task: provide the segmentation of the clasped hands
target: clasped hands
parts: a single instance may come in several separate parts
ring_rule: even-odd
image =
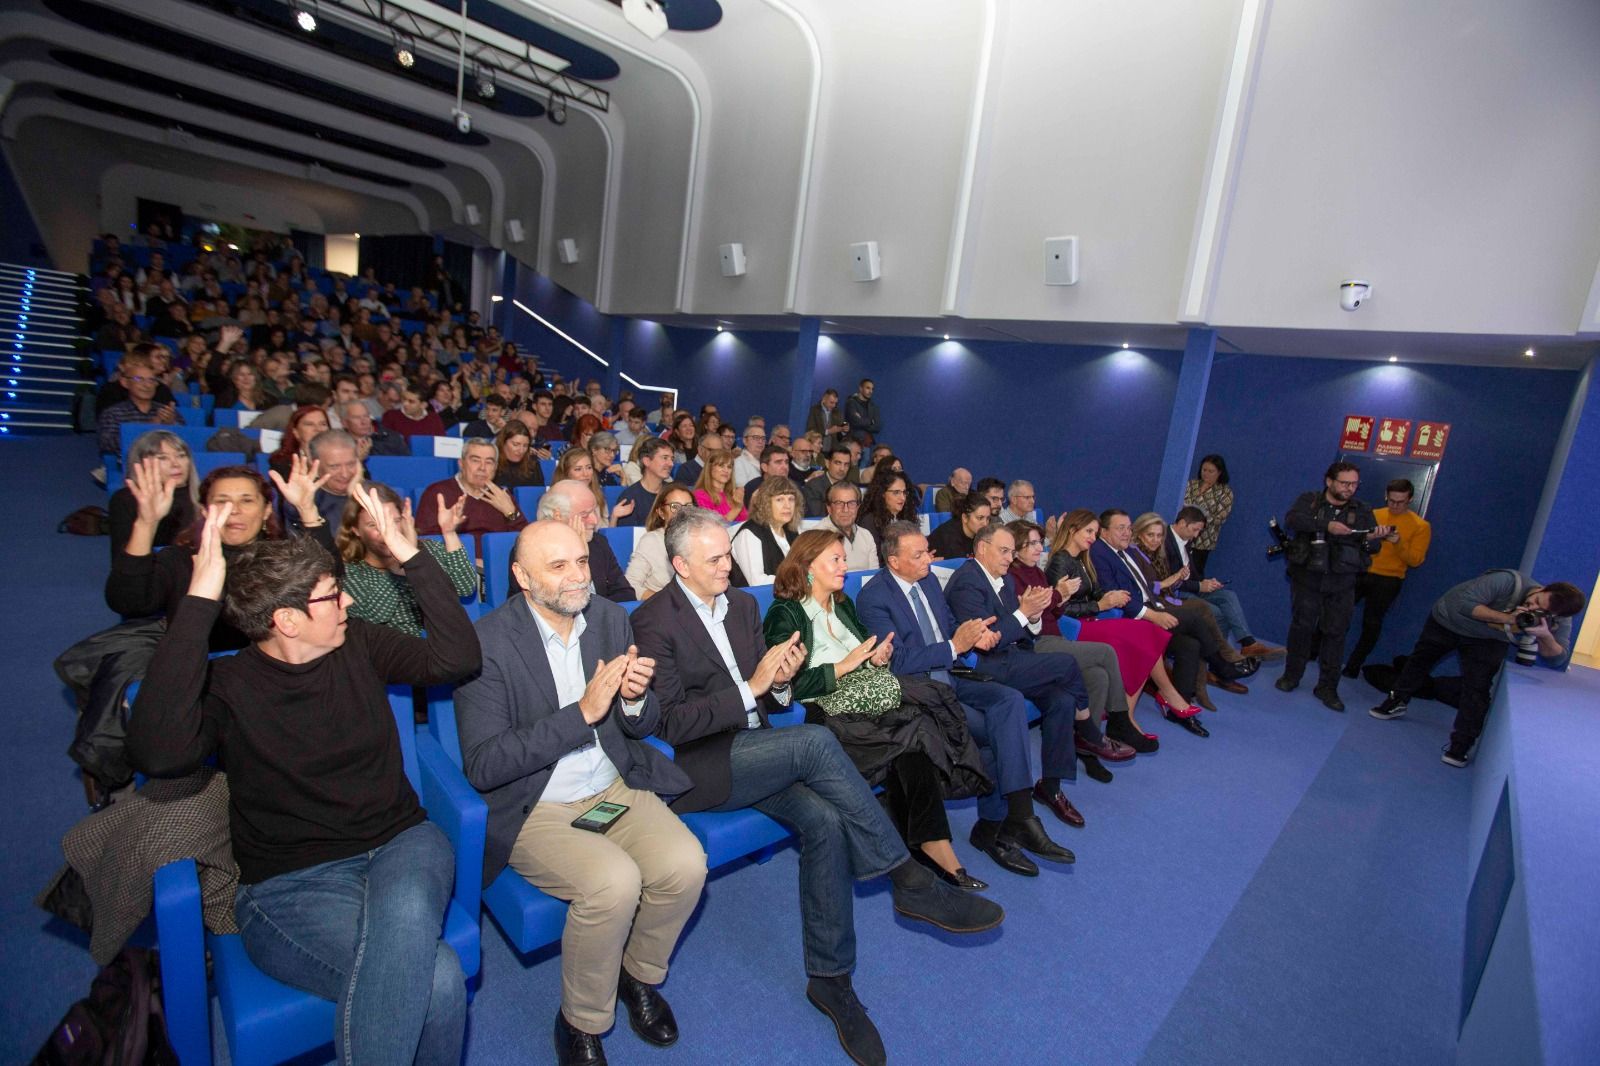
[[[597,660],[595,669],[579,701],[579,708],[587,724],[594,725],[606,717],[615,699],[620,696],[624,701],[631,702],[644,698],[653,677],[655,662],[652,658],[639,656],[637,646],[630,645],[625,654],[616,657],[609,662]]]

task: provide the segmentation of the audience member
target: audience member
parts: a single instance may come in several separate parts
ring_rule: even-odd
[[[740,587],[772,584],[778,567],[799,531],[800,494],[790,481],[773,479],[764,481],[748,504],[749,516],[732,538],[733,583]]]
[[[764,427],[752,423],[747,425],[743,435],[742,448],[734,462],[734,482],[741,489],[745,488],[750,481],[764,476],[761,467],[761,456],[767,445],[767,437]]]
[[[634,598],[641,602],[658,592],[673,578],[674,572],[666,555],[664,533],[666,524],[684,508],[693,507],[693,489],[672,481],[664,485],[649,508],[644,534],[637,537],[626,570],[626,577],[634,592]]]
[[[675,472],[675,477],[687,483],[697,483],[705,466],[708,456],[724,451],[720,437],[714,433],[699,436],[696,453],[693,457],[679,466]]]
[[[645,411],[630,402],[625,417],[613,420],[612,431],[616,437],[621,448],[630,454],[635,442],[647,433]]]
[[[172,403],[158,404],[155,399],[159,384],[154,363],[148,352],[136,349],[123,357],[119,369],[121,380],[128,393],[128,399],[109,405],[98,417],[98,446],[102,454],[121,458],[121,426],[126,423],[157,423],[168,425],[180,423],[180,419]]]
[[[994,525],[1001,524],[999,516],[1003,508],[1005,485],[999,478],[986,477],[979,480],[974,488],[975,492],[985,497],[989,504],[990,510],[989,524]]]
[[[873,533],[858,523],[861,495],[859,489],[847,483],[839,483],[830,488],[827,497],[827,514],[818,525],[819,529],[838,534],[843,547],[847,569],[853,571],[876,570],[880,565],[877,541]]]
[[[152,531],[151,544],[154,548],[171,545],[181,533],[195,522],[199,506],[198,487],[200,482],[189,447],[179,436],[167,430],[151,430],[136,437],[129,446],[125,464],[129,479],[139,470],[146,486],[159,480],[163,494],[171,493],[171,503]],[[125,484],[110,496],[107,506],[112,560],[128,546],[139,511],[139,504],[129,484]],[[142,470],[153,462],[152,474]]]
[[[894,522],[885,529],[881,547],[886,567],[865,584],[858,596],[859,617],[869,632],[880,639],[895,638],[891,667],[897,676],[925,674],[932,680],[952,686],[960,700],[972,736],[981,747],[985,772],[997,788],[978,798],[978,819],[968,840],[1003,869],[1022,876],[1038,876],[1038,867],[1023,851],[1032,851],[1051,862],[1074,862],[1072,853],[1051,840],[1034,811],[1034,776],[1030,768],[1028,706],[1021,693],[986,676],[952,672],[962,655],[995,647],[1001,636],[991,628],[993,616],[956,623],[937,578],[930,573],[931,556],[921,530],[912,523]]]
[[[1098,752],[1107,750],[1099,725],[1089,713],[1089,693],[1073,656],[1039,654],[1034,643],[1042,631],[1041,617],[1053,594],[1051,588],[1029,588],[1019,596],[1006,576],[1016,551],[1012,534],[1003,527],[986,526],[975,534],[974,557],[957,569],[945,589],[946,597],[956,622],[993,618],[989,625],[1001,638],[991,649],[978,651],[978,667],[997,681],[1020,692],[1041,710],[1041,779],[1034,785],[1034,796],[1066,824],[1081,828],[1085,820],[1062,791],[1062,781],[1076,781],[1075,733]]]
[[[1215,549],[1222,526],[1231,513],[1234,505],[1234,498],[1225,461],[1221,455],[1213,454],[1203,457],[1197,469],[1197,477],[1187,482],[1183,501],[1185,505],[1197,507],[1205,513],[1208,522],[1191,549],[1193,576],[1204,580],[1209,555]]]
[[[816,529],[801,534],[781,566],[774,584],[774,599],[763,624],[768,647],[791,646],[805,649],[805,664],[793,678],[791,696],[805,705],[807,722],[829,727],[869,786],[884,785],[889,815],[912,856],[953,887],[980,892],[988,884],[970,876],[953,848],[944,801],[993,791],[952,690],[933,682],[898,678],[889,668],[894,645],[892,634],[881,641],[867,632],[843,588],[847,570],[843,541],[834,530]]]
[[[619,448],[616,437],[608,431],[600,430],[589,436],[588,449],[594,462],[595,476],[602,487],[622,487],[622,465],[617,461]]]
[[[464,520],[457,527],[458,533],[473,534],[519,531],[528,523],[512,494],[494,482],[498,451],[493,441],[477,439],[464,442],[457,475],[428,485],[420,497],[429,501],[441,494],[444,498],[444,506],[452,508],[459,499],[466,498]],[[437,524],[437,511],[428,506],[417,517],[418,533],[431,534],[442,532]]]
[[[761,451],[760,476],[747,483],[744,487],[744,496],[747,501],[753,498],[756,491],[769,479],[777,478],[790,481],[799,490],[803,491],[801,480],[791,474],[791,466],[788,452],[776,444],[769,444]]]
[[[883,530],[892,522],[903,521],[918,524],[917,508],[920,501],[916,487],[907,475],[890,470],[878,473],[867,487],[859,511],[859,523],[877,539],[881,540]]]
[[[697,436],[694,418],[686,412],[680,412],[673,416],[671,424],[671,434],[668,438],[673,445],[675,464],[684,464],[691,461],[697,453]]]
[[[618,504],[615,515],[607,508],[603,488],[599,480],[593,458],[585,448],[572,447],[565,451],[557,462],[554,480],[558,482],[568,480],[581,481],[589,487],[597,508],[598,525],[609,526],[614,524],[613,519],[621,519],[631,514],[634,505],[631,501]]]
[[[118,362],[116,377],[108,382],[97,392],[95,402],[95,415],[97,419],[110,407],[128,400],[133,396],[126,381],[129,374],[151,374],[156,380],[152,400],[158,415],[162,406],[175,405],[175,396],[168,384],[162,380],[162,365],[165,360],[166,348],[159,344],[140,344],[134,346],[134,351],[142,353],[146,358],[142,364],[130,364],[127,355]],[[158,421],[158,418],[146,419],[127,419],[124,421]]]
[[[341,587],[350,598],[349,615],[379,625],[389,626],[413,636],[421,636],[425,619],[402,563],[388,546],[395,530],[405,544],[422,549],[439,563],[458,599],[478,595],[479,584],[471,553],[464,546],[456,530],[464,519],[464,496],[452,506],[439,506],[436,520],[443,541],[418,540],[410,502],[386,485],[372,484],[365,489],[366,502],[353,492],[344,508],[335,542],[344,564]],[[382,523],[367,509],[375,499],[384,511]]]
[[[217,503],[204,521],[184,599],[153,659],[128,728],[128,752],[137,769],[157,777],[187,774],[217,755],[229,776],[231,845],[241,880],[234,908],[246,953],[266,975],[338,1004],[333,1039],[340,1061],[456,1063],[462,1052],[467,1003],[463,968],[440,932],[454,877],[455,857],[444,834],[429,821],[404,772],[399,739],[384,685],[397,683],[424,685],[451,682],[478,669],[480,651],[471,626],[437,565],[382,522],[389,553],[401,561],[427,617],[426,639],[346,617],[348,602],[326,548],[306,538],[257,543],[228,554],[225,528],[235,512],[229,503]],[[223,617],[253,645],[252,652],[208,663],[209,636]]]
[[[836,444],[828,451],[824,473],[805,482],[803,489],[805,517],[822,517],[826,512],[827,491],[834,485],[841,483],[854,484],[851,450],[844,444]]]
[[[587,565],[593,591],[604,598],[620,603],[631,601],[634,597],[632,588],[606,537],[594,535],[601,524],[597,500],[590,485],[578,480],[557,480],[541,497],[538,509],[539,520],[555,520],[568,524],[583,537],[587,546]]]
[[[798,484],[802,484],[811,477],[820,473],[816,465],[817,458],[824,444],[819,434],[815,440],[810,433],[793,443],[789,449],[788,475]]]
[[[969,494],[972,484],[972,475],[967,469],[958,467],[951,474],[946,484],[942,485],[935,493],[932,508],[933,512],[948,513],[953,511],[957,503]]]
[[[846,400],[844,415],[850,439],[869,446],[881,430],[881,419],[877,403],[872,399],[876,384],[870,379],[862,379],[856,391]]]
[[[695,784],[673,803],[678,812],[756,809],[799,831],[801,917],[808,1000],[833,1021],[845,1051],[857,1063],[884,1063],[882,1040],[855,994],[849,977],[856,966],[852,882],[889,875],[896,912],[954,932],[973,932],[999,924],[1004,914],[996,904],[952,890],[912,862],[879,803],[829,731],[813,724],[770,729],[769,716],[790,706],[791,680],[804,662],[805,651],[795,637],[765,651],[758,606],[749,594],[729,587],[733,554],[725,527],[716,516],[687,507],[666,526],[666,549],[677,578],[633,613],[640,653],[655,664],[654,688],[662,700],[661,736],[676,748],[676,764]],[[795,492],[780,485],[760,490]]]
[[[516,420],[506,419],[503,426],[494,436],[497,458],[494,482],[508,489],[528,486],[541,487],[545,485],[543,470],[533,451],[531,434],[526,425]],[[484,439],[469,435],[466,439]]]
[[[410,455],[410,448],[405,438],[376,424],[364,403],[356,401],[344,405],[342,409],[342,421],[344,429],[356,442],[358,458],[363,460],[374,455]]]
[[[622,527],[647,525],[654,506],[662,489],[670,479],[674,464],[672,446],[666,441],[652,437],[641,437],[634,446],[633,462],[637,462],[641,472],[638,480],[623,490],[614,509],[615,525]]]
[[[424,396],[420,386],[408,381],[403,386],[400,408],[386,411],[383,415],[381,421],[385,428],[404,436],[409,441],[412,436],[444,436],[445,426],[438,413],[431,409]]]
[[[704,453],[704,468],[695,484],[694,503],[699,507],[716,513],[729,523],[742,522],[747,517],[742,490],[734,482],[735,460],[731,452],[719,449]]]
[[[806,429],[807,433],[816,432],[825,444],[830,444],[840,435],[847,431],[849,427],[842,412],[838,411],[839,395],[837,389],[827,388],[822,394],[818,403],[811,408],[807,418]]]
[[[1377,644],[1385,617],[1400,593],[1409,570],[1422,565],[1431,542],[1431,525],[1412,510],[1415,487],[1408,479],[1394,479],[1386,487],[1386,506],[1375,510],[1375,521],[1392,529],[1383,539],[1369,569],[1358,577],[1355,595],[1356,603],[1364,602],[1360,635],[1344,667],[1344,677],[1358,677],[1363,664]]]
[[[975,491],[957,501],[952,510],[952,517],[936,527],[928,538],[928,546],[938,559],[958,560],[971,557],[976,534],[981,530],[989,527],[993,509],[988,497]]]
[[[787,450],[792,446],[791,433],[790,428],[784,424],[776,424],[770,430],[768,443],[776,445]],[[753,419],[757,419],[761,416],[752,416]]]
[[[361,481],[362,469],[354,438],[342,430],[327,430],[312,439],[304,456],[313,483],[315,504],[319,514],[331,530],[338,530],[342,524],[352,487]],[[279,500],[279,517],[284,529],[290,533],[304,533],[298,513],[284,498]]]
[[[1254,635],[1237,594],[1216,578],[1195,578],[1191,546],[1207,525],[1205,513],[1196,506],[1184,506],[1166,529],[1165,541],[1152,557],[1158,577],[1165,578],[1182,571],[1189,575],[1176,586],[1182,593],[1202,600],[1212,607],[1223,635],[1238,644],[1240,656],[1264,659],[1282,658],[1286,650],[1259,641]]]
[[[309,445],[313,438],[328,431],[330,427],[326,412],[320,407],[301,407],[292,414],[276,451],[269,457],[269,468],[286,477],[291,469],[294,457],[309,458]]]

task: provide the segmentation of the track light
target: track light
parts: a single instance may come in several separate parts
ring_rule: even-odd
[[[492,69],[486,73],[482,68],[478,68],[475,73],[477,95],[482,99],[487,100],[491,99],[495,96],[496,88]]]
[[[403,68],[409,69],[414,66],[416,59],[410,38],[396,31],[392,31],[392,40],[394,47],[394,54],[396,62]]]
[[[568,115],[565,97],[559,93],[552,93],[548,99],[547,116],[552,123],[559,126],[566,123]]]
[[[317,28],[317,22],[314,12],[308,8],[297,5],[295,9],[295,21],[299,28],[307,33],[314,33]]]

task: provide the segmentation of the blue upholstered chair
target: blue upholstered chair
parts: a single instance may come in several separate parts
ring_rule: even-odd
[[[367,461],[367,469],[372,480],[391,485],[396,484],[422,486],[454,476],[458,467],[457,460],[414,455],[410,456],[372,456]]]
[[[332,1043],[335,1021],[335,1004],[281,984],[261,973],[249,960],[238,935],[217,936],[203,930],[200,888],[193,859],[168,864],[156,872],[154,905],[159,941],[165,1013],[169,1037],[184,1066],[207,1066],[211,1061],[210,1011],[206,975],[206,953],[211,953],[215,991],[231,1061],[238,1066],[263,1066],[295,1058]],[[486,806],[431,734],[414,729],[412,689],[392,685],[389,696],[402,746],[405,771],[430,817],[450,838],[456,857],[456,881],[443,928],[444,938],[455,948],[471,989],[475,987],[481,963],[479,917]]]

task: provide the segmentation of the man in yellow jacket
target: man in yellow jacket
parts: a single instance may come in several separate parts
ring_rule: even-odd
[[[1400,593],[1407,571],[1424,563],[1431,540],[1431,525],[1411,510],[1415,487],[1408,479],[1396,479],[1386,486],[1386,506],[1375,510],[1377,524],[1394,528],[1384,539],[1367,572],[1360,576],[1355,598],[1364,602],[1361,632],[1356,645],[1344,669],[1344,676],[1356,678],[1365,660],[1377,643],[1385,616]]]

